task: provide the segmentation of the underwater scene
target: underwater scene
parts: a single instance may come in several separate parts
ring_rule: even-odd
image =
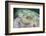
[[[40,16],[39,9],[37,9],[33,8],[35,9],[31,8],[13,8],[13,17],[14,15],[13,22],[13,28],[28,28],[35,27],[39,27],[39,19],[40,17],[39,14]]]

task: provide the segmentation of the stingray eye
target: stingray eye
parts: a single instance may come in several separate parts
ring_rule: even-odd
[[[28,16],[27,15],[26,19],[32,19],[32,17]]]
[[[29,19],[28,15],[26,18],[27,19]]]

